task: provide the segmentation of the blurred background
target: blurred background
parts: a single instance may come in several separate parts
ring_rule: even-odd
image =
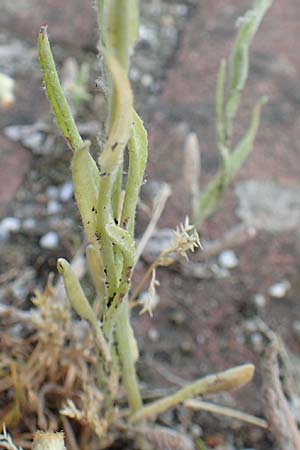
[[[225,403],[261,415],[260,389],[262,376],[260,364],[266,343],[265,328],[275,330],[282,338],[295,360],[296,369],[300,367],[296,356],[300,348],[300,282],[300,55],[298,41],[300,33],[300,4],[298,0],[275,1],[255,37],[251,53],[250,75],[236,127],[236,138],[242,135],[247,126],[253,105],[262,94],[268,96],[254,150],[226,194],[219,210],[201,229],[201,240],[220,243],[233,230],[233,238],[228,246],[205,260],[197,253],[188,267],[179,264],[158,273],[160,304],[152,319],[145,315],[134,321],[143,352],[139,370],[144,383],[167,386],[183,378],[188,379],[247,361],[258,364],[255,382],[240,393],[222,398]],[[49,273],[55,271],[57,257],[73,258],[81,243],[81,225],[74,204],[70,172],[70,152],[57,129],[44,92],[37,54],[36,41],[40,26],[46,24],[60,75],[82,135],[96,144],[104,142],[105,92],[97,51],[97,27],[92,0],[0,0],[0,83],[7,83],[9,95],[1,99],[0,132],[0,295],[3,302],[28,310],[33,290],[44,286]],[[236,21],[252,4],[252,0],[140,0],[141,20],[140,35],[130,71],[137,109],[143,118],[149,133],[149,162],[138,215],[137,232],[141,236],[148,221],[153,200],[165,182],[170,185],[172,192],[159,223],[162,233],[156,235],[156,245],[160,248],[169,228],[174,228],[191,213],[190,192],[185,149],[189,135],[196,132],[201,150],[201,189],[217,170],[219,162],[214,123],[214,100],[217,71],[222,58],[229,56],[236,30]],[[233,430],[236,448],[273,448],[269,437],[263,431],[228,421],[200,415],[195,423],[195,433],[215,440],[216,445],[229,445],[229,430]],[[137,279],[151,261],[151,248],[138,266]],[[239,239],[242,227],[255,227],[256,234]]]

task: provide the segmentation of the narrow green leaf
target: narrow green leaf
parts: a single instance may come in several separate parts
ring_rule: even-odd
[[[226,62],[227,61],[223,60],[220,65],[217,79],[216,100],[216,125],[218,136],[219,145],[225,145],[226,139],[225,121],[224,112],[224,106],[225,98],[224,98],[226,71]]]
[[[239,142],[234,150],[230,155],[229,170],[227,184],[231,181],[238,171],[242,166],[246,159],[249,155],[253,148],[254,140],[256,136],[260,121],[261,107],[267,102],[267,98],[263,96],[258,102],[253,111],[251,120],[249,128],[244,137]]]
[[[135,247],[134,242],[129,232],[123,229],[118,226],[113,222],[106,225],[106,231],[108,236],[117,248],[121,253],[123,257],[123,266],[120,280],[118,290],[115,297],[107,316],[109,316],[116,306],[117,308],[129,291],[132,271],[134,265],[135,257]]]
[[[133,99],[129,81],[126,72],[122,67],[116,58],[112,56],[109,52],[102,50],[106,63],[112,77],[115,93],[115,101],[113,107],[112,121],[108,138],[103,151],[99,158],[99,163],[101,170],[107,172],[116,171],[120,163],[120,158],[124,149],[127,144],[130,134],[130,130],[132,122],[133,106]]]
[[[193,398],[199,395],[230,391],[238,388],[248,383],[252,379],[254,372],[254,366],[251,364],[246,364],[244,365],[238,366],[222,372],[204,377],[184,387],[173,394],[151,403],[138,410],[138,411],[131,415],[130,420],[131,423],[139,423],[151,418],[152,419],[158,415],[174,407],[188,399]]]
[[[251,10],[247,11],[243,17],[239,19],[240,25],[239,31],[235,41],[231,57],[230,70],[231,75],[230,80],[230,86],[225,109],[227,135],[230,137],[232,133],[233,124],[233,120],[239,107],[241,95],[248,77],[249,69],[249,50],[254,37],[268,9],[271,5],[273,0],[257,0]]]
[[[134,262],[135,258],[135,247],[134,242],[129,232],[120,227],[113,222],[106,225],[106,230],[107,234],[115,245],[119,248],[123,256],[124,260],[124,265],[133,267]]]
[[[220,205],[220,203],[226,183],[225,182],[226,178],[226,174],[223,167],[221,168],[216,176],[212,180],[208,185],[205,191],[200,199],[199,206],[198,210],[195,215],[195,223],[197,228],[199,229],[206,218],[210,216],[217,210]]]
[[[98,2],[99,10],[99,24],[101,29],[102,45],[105,49],[110,51],[127,72],[128,69],[130,53],[137,38],[138,32],[138,9],[137,0],[108,0],[110,1]]]
[[[133,237],[135,220],[135,213],[139,195],[140,188],[143,182],[144,173],[147,161],[148,151],[148,143],[147,134],[142,121],[138,115],[134,110],[133,117],[133,125],[131,131],[131,136],[128,143],[129,160],[129,164],[127,180],[121,222],[121,226],[128,230],[131,236]]]
[[[86,253],[89,270],[93,281],[100,306],[99,317],[101,317],[105,309],[105,304],[106,294],[104,282],[104,267],[102,259],[101,254],[98,247],[92,244],[89,244],[86,249]]]
[[[139,15],[138,0],[128,0],[129,6],[129,13],[130,15],[129,19],[130,39],[130,44],[132,48],[135,44],[138,38],[139,24]]]
[[[96,165],[89,152],[90,142],[86,141],[80,148],[75,150],[72,161],[72,174],[74,193],[81,216],[84,228],[89,242],[97,242],[96,230],[97,214],[97,207],[99,188],[100,176]]]
[[[132,122],[133,104],[132,93],[126,72],[116,59],[108,52],[102,49],[108,69],[109,69],[114,85],[114,99],[112,119],[108,138],[103,151],[99,158],[99,164],[101,168],[101,173],[98,200],[98,210],[97,232],[101,239],[101,250],[108,279],[108,292],[110,300],[114,296],[118,288],[118,281],[115,266],[115,257],[111,241],[107,234],[106,225],[110,223],[113,217],[112,202],[112,197],[113,189],[117,174],[119,169],[122,165],[124,148],[126,147],[130,134],[130,130]]]
[[[71,148],[74,150],[82,146],[82,140],[74,121],[67,101],[64,95],[56,69],[54,60],[52,54],[50,45],[47,34],[47,26],[43,26],[40,30],[38,38],[38,44],[40,63],[42,68],[45,86],[48,98],[56,118],[57,122],[62,134],[66,139]]]
[[[57,262],[57,268],[59,273],[63,276],[64,284],[68,297],[72,306],[78,315],[83,319],[87,320],[93,326],[96,336],[96,342],[103,357],[106,362],[110,362],[111,358],[108,346],[94,312],[87,299],[84,293],[80,283],[70,264],[64,258],[59,258]]]

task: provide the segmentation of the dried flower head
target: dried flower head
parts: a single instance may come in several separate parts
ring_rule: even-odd
[[[153,316],[153,310],[155,309],[159,302],[159,297],[156,291],[156,286],[159,286],[159,282],[156,279],[156,273],[155,268],[152,273],[152,275],[149,287],[147,293],[146,291],[139,300],[138,303],[143,306],[139,314],[143,314],[147,312],[148,312],[151,317]]]
[[[110,426],[111,421],[115,419],[115,411],[111,410],[103,411],[103,401],[104,399],[102,393],[94,386],[85,386],[83,394],[81,395],[82,407],[80,410],[71,399],[68,399],[60,411],[61,414],[74,419],[83,425],[88,425],[101,440],[107,435],[109,424]]]
[[[7,431],[5,425],[3,425],[3,430],[1,434],[0,435],[0,448],[2,448],[8,450],[22,450],[22,448],[17,446],[16,445],[13,441],[11,436],[10,435]]]
[[[189,223],[189,219],[190,218],[186,217],[184,224],[180,224],[176,229],[175,234],[175,240],[172,244],[172,251],[175,252],[184,257],[188,260],[186,251],[193,251],[197,248],[202,248],[200,241],[199,236],[194,226]]]
[[[64,433],[62,432],[49,432],[37,431],[34,435],[33,445],[32,446],[32,450],[66,450],[66,448],[64,442]]]

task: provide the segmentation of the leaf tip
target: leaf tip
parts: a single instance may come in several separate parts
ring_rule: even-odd
[[[65,269],[67,262],[64,258],[59,258],[57,261],[57,269],[59,274],[62,275],[64,274]]]
[[[39,32],[39,36],[43,39],[45,39],[47,36],[47,30],[48,26],[49,25],[46,24],[42,25]]]

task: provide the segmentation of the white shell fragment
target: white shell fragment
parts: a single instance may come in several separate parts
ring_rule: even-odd
[[[23,221],[23,230],[28,231],[35,229],[37,226],[36,220],[33,218],[28,218]]]
[[[231,250],[227,250],[225,251],[224,251],[220,254],[218,259],[221,266],[226,269],[232,269],[238,266],[239,261],[235,253]]]
[[[255,305],[259,308],[264,308],[266,305],[266,300],[265,296],[259,293],[256,293],[254,297],[254,301]]]
[[[45,249],[53,249],[57,247],[59,242],[59,238],[56,232],[51,231],[42,236],[39,242],[40,246]]]
[[[47,197],[51,199],[57,199],[59,195],[59,189],[55,186],[51,185],[47,187],[46,193]]]
[[[68,181],[69,182],[64,183],[61,188],[60,191],[60,196],[59,196],[61,201],[65,202],[70,201],[73,195],[73,187],[72,182]]]
[[[279,299],[284,298],[291,286],[289,281],[287,280],[282,280],[282,281],[275,284],[271,286],[268,290],[269,295],[274,298],[278,298]]]
[[[47,205],[47,210],[48,214],[55,214],[59,212],[61,208],[60,202],[59,204],[56,200],[50,200]]]
[[[0,235],[4,236],[2,237],[6,237],[10,234],[9,233],[13,232],[15,233],[19,231],[21,226],[20,221],[18,218],[12,217],[5,217],[0,223]]]

